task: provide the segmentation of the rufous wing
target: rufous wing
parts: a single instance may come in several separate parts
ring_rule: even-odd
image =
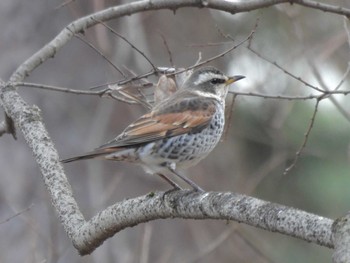
[[[101,146],[95,150],[86,154],[62,160],[63,163],[79,160],[101,157],[116,151],[131,147],[137,147],[147,143],[187,133],[193,133],[198,132],[208,126],[216,111],[215,101],[212,99],[201,98],[197,96],[185,98],[178,102],[174,101],[168,101],[155,107],[151,112],[142,116],[137,120],[129,125],[122,134],[121,134],[113,140]]]
[[[112,147],[125,147],[136,146],[142,144],[187,133],[191,133],[200,131],[208,125],[216,112],[215,101],[210,99],[202,99],[196,97],[181,101],[181,104],[175,102],[157,108],[151,112],[144,115],[127,127],[122,134],[115,139],[106,144],[101,146],[99,149],[104,149]]]

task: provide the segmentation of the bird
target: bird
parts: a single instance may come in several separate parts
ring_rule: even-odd
[[[97,158],[116,161],[123,161],[140,165],[149,173],[158,175],[172,185],[174,189],[183,189],[173,180],[168,175],[176,175],[197,191],[203,192],[204,190],[190,179],[181,174],[177,170],[192,167],[207,156],[219,142],[224,129],[225,121],[225,99],[228,93],[229,85],[246,77],[239,75],[229,77],[214,67],[208,66],[195,70],[184,82],[180,88],[154,105],[152,109],[127,126],[123,132],[112,140],[85,154],[62,160],[62,164],[79,160]]]

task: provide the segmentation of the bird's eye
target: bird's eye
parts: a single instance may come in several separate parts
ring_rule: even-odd
[[[210,83],[214,85],[219,84],[221,84],[225,82],[225,80],[217,78],[212,78],[214,79],[210,80]]]

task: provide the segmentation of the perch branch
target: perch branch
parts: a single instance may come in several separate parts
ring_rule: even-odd
[[[216,219],[231,220],[244,223],[267,230],[281,233],[331,248],[333,247],[333,242],[331,238],[331,227],[333,220],[281,205],[268,202],[240,194],[215,192],[199,193],[187,190],[182,190],[165,194],[161,192],[154,193],[117,203],[109,207],[95,216],[81,227],[79,231],[79,238],[75,244],[81,254],[89,254],[106,239],[125,228],[156,219],[175,218],[198,219]]]

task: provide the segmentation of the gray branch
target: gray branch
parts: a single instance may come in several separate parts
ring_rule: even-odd
[[[7,115],[11,117],[18,127],[32,151],[41,171],[45,185],[48,190],[57,213],[68,235],[74,243],[76,229],[80,227],[85,223],[85,219],[81,213],[73,196],[71,188],[65,175],[62,166],[59,161],[59,157],[57,152],[42,121],[39,108],[35,106],[29,106],[19,95],[15,89],[10,85],[0,85],[0,97]]]
[[[11,118],[22,133],[27,143],[32,150],[36,160],[39,165],[45,184],[50,194],[54,206],[65,230],[76,248],[82,254],[90,253],[105,240],[124,228],[155,219],[166,218],[224,219],[237,221],[268,230],[292,236],[330,248],[336,245],[336,251],[340,251],[341,257],[334,257],[335,262],[350,262],[350,255],[341,251],[349,251],[349,232],[347,228],[346,220],[336,222],[335,228],[334,243],[332,233],[332,220],[291,208],[245,196],[231,193],[206,193],[202,194],[185,191],[174,192],[167,194],[161,193],[151,194],[122,202],[114,205],[101,212],[89,221],[84,219],[73,196],[72,191],[59,160],[58,154],[45,128],[40,115],[40,110],[35,106],[29,106],[19,95],[11,83],[20,82],[35,69],[49,58],[53,57],[74,35],[85,30],[101,21],[105,21],[145,11],[164,9],[174,10],[185,7],[209,8],[233,13],[246,12],[283,3],[292,3],[327,12],[343,15],[350,16],[350,9],[323,4],[308,0],[257,0],[234,3],[218,0],[166,0],[151,0],[134,2],[119,6],[112,7],[74,21],[64,29],[51,41],[22,64],[12,75],[8,83],[0,83],[0,101],[7,115]],[[341,250],[337,250],[341,243]]]
[[[350,242],[350,225],[349,223],[350,219],[350,215],[349,213],[346,215],[336,220],[335,221],[332,228],[334,243],[335,250],[333,254],[333,262],[340,263],[345,263],[349,262],[350,256],[350,250],[349,246]]]
[[[267,230],[281,233],[331,248],[333,247],[331,228],[333,220],[281,205],[268,202],[240,194],[215,192],[200,193],[182,190],[164,194],[163,192],[155,193],[114,204],[98,214],[85,224],[79,231],[75,245],[81,254],[86,254],[90,253],[106,239],[124,228],[157,219],[166,218],[211,219],[232,220],[244,223]]]

